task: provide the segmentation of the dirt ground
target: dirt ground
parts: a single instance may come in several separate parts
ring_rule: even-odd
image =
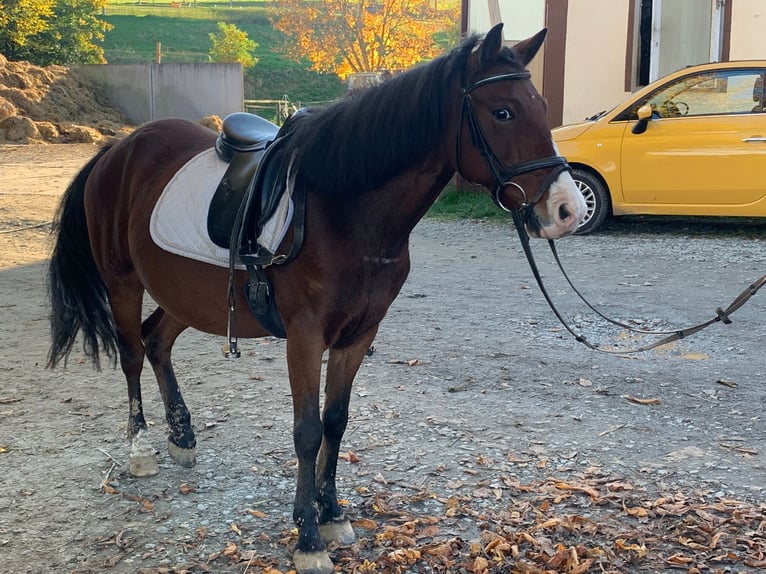
[[[330,552],[340,572],[757,572],[766,570],[766,293],[760,293],[734,315],[732,326],[717,325],[668,347],[636,355],[605,355],[586,349],[562,330],[538,291],[510,224],[423,220],[412,236],[413,271],[357,377],[338,481],[360,541]],[[75,352],[66,370],[45,370],[48,330],[44,280],[51,217],[68,180],[97,149],[91,145],[0,146],[0,571],[10,573],[76,572],[80,573],[289,572],[295,468],[291,436],[291,407],[282,340],[243,341],[243,358],[232,362],[221,357],[221,339],[191,331],[181,335],[173,356],[198,437],[198,465],[192,469],[177,468],[166,454],[162,405],[148,368],[144,376],[144,402],[160,458],[160,475],[136,480],[127,474],[126,389],[120,371],[95,371]],[[606,313],[650,327],[686,326],[709,318],[766,271],[766,221],[707,222],[668,219],[611,222],[600,235],[562,239],[558,249],[575,283]],[[541,243],[535,247],[549,290],[580,331],[605,345],[643,343],[603,324],[572,297]]]

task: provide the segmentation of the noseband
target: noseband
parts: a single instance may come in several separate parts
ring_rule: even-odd
[[[506,166],[493,151],[481,127],[472,105],[471,92],[483,86],[500,81],[527,80],[531,77],[531,73],[526,70],[519,72],[514,72],[489,76],[462,88],[462,105],[456,145],[456,158],[458,175],[469,181],[463,174],[460,165],[460,145],[463,120],[467,121],[473,144],[484,156],[495,183],[492,197],[495,204],[502,209],[509,212],[521,212],[523,222],[539,232],[540,224],[533,211],[535,206],[541,199],[550,186],[561,173],[571,169],[564,157],[556,155],[529,160]],[[548,175],[535,195],[529,201],[524,188],[511,180],[519,175],[546,168],[554,168]],[[521,192],[522,200],[520,207],[511,210],[502,203],[501,193],[508,184],[514,186]]]

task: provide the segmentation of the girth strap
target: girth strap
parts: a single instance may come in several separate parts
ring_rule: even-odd
[[[306,191],[304,186],[295,186],[292,197],[294,206],[292,224],[293,236],[290,248],[285,254],[275,254],[246,239],[246,220],[251,202],[255,193],[256,178],[253,178],[237,213],[232,230],[229,254],[229,280],[228,284],[229,326],[228,342],[224,347],[224,355],[234,357],[238,356],[236,329],[234,322],[234,316],[236,304],[235,283],[235,265],[239,262],[245,265],[250,279],[244,287],[245,297],[251,310],[261,325],[275,337],[286,338],[286,328],[277,308],[272,286],[265,271],[270,266],[287,264],[297,256],[303,245],[305,234]]]

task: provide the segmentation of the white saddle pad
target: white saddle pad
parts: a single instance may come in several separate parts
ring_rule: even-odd
[[[229,250],[216,245],[210,238],[207,229],[208,210],[215,191],[229,164],[218,158],[215,149],[211,148],[192,158],[174,175],[163,191],[153,211],[150,222],[150,233],[153,240],[163,250],[185,257],[224,267],[229,266]],[[292,195],[293,183],[288,170],[288,186],[273,217],[267,222],[257,242],[274,254],[281,242],[292,219],[293,209]]]

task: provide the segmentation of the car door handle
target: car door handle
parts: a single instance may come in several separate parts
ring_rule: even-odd
[[[766,137],[763,137],[760,136],[756,137],[751,137],[745,138],[741,141],[746,142],[766,142]]]

